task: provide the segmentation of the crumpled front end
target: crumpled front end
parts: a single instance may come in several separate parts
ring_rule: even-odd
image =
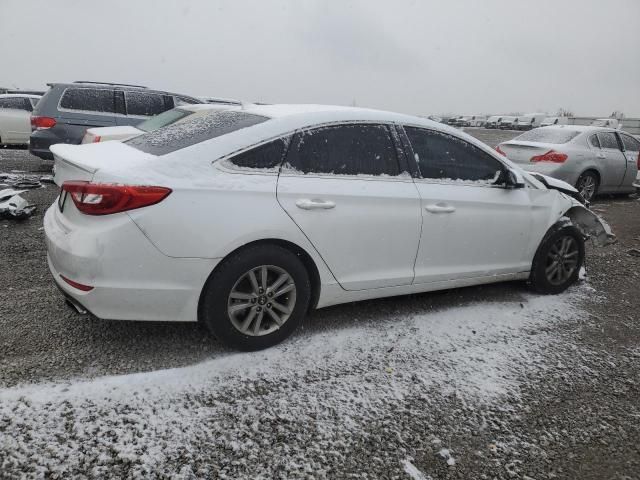
[[[616,242],[616,237],[613,233],[610,226],[599,216],[576,200],[572,199],[573,206],[563,215],[584,234],[583,235],[591,240],[594,245],[601,247],[612,244]]]

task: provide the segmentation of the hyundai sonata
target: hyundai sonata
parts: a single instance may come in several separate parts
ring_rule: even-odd
[[[226,344],[249,350],[270,346],[289,336],[311,309],[360,300],[511,280],[528,280],[538,292],[559,293],[576,281],[584,256],[585,235],[605,244],[612,235],[606,225],[574,198],[578,192],[563,182],[526,173],[490,148],[459,130],[421,118],[366,109],[322,106],[248,105],[239,110],[213,112],[120,142],[53,146],[60,196],[44,216],[49,266],[57,285],[72,304],[105,319],[201,321]]]

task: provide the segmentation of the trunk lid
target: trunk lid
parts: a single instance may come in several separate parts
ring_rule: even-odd
[[[81,145],[57,144],[49,148],[54,156],[54,181],[59,187],[66,181],[73,180],[82,180],[91,181],[99,170],[125,170],[157,157],[130,147],[120,142],[97,143]]]
[[[509,160],[519,164],[527,164],[531,163],[531,158],[535,156],[544,154],[550,150],[554,150],[558,151],[558,145],[534,142],[518,141],[509,141],[499,145],[501,150],[503,151]]]

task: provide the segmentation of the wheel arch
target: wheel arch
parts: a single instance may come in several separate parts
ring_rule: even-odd
[[[202,302],[202,295],[210,278],[214,275],[226,258],[236,254],[248,248],[258,245],[276,245],[289,251],[299,257],[308,274],[311,285],[311,298],[309,304],[309,311],[314,310],[317,306],[320,295],[321,287],[321,277],[317,266],[311,255],[305,249],[290,241],[278,238],[267,238],[249,242],[242,245],[229,252],[214,268],[207,278],[202,288],[198,303],[198,313],[200,310],[200,306]]]

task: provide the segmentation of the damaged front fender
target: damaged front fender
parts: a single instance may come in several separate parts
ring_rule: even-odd
[[[603,219],[583,205],[575,200],[571,201],[574,205],[563,215],[586,236],[585,237],[590,238],[593,244],[597,246],[605,246],[616,242],[616,237],[612,232],[611,228]]]

